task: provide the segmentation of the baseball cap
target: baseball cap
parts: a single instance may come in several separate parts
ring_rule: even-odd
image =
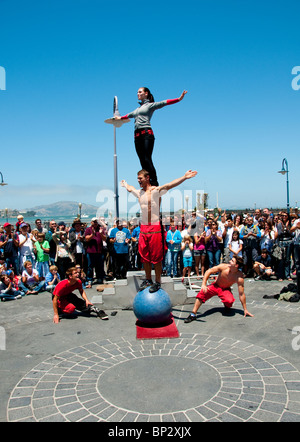
[[[7,222],[3,225],[4,228],[10,226],[11,226],[11,224]]]

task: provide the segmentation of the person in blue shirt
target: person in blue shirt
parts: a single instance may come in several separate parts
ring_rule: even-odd
[[[177,270],[177,262],[178,254],[181,249],[182,236],[180,231],[176,229],[175,223],[171,223],[170,228],[167,233],[166,240],[167,245],[168,249],[166,256],[166,260],[167,274],[169,276],[173,275],[174,277],[178,277]]]
[[[51,267],[50,265],[49,271],[46,276],[45,279],[45,287],[47,291],[49,291],[53,292],[53,291],[56,286],[61,280],[60,275],[59,275],[57,266],[53,265]]]
[[[116,262],[115,277],[118,279],[126,279],[126,277],[128,266],[128,245],[131,239],[131,235],[129,230],[125,227],[127,222],[116,221],[117,227],[111,230],[110,234],[110,238],[114,245],[115,256]]]

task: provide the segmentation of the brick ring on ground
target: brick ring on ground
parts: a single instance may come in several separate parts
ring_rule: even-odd
[[[299,371],[285,359],[266,349],[243,341],[218,336],[189,333],[183,333],[179,339],[131,341],[125,339],[113,340],[108,339],[69,349],[50,358],[39,364],[22,378],[11,393],[7,411],[8,421],[91,421],[132,422],[153,421],[157,422],[236,421],[300,421]]]

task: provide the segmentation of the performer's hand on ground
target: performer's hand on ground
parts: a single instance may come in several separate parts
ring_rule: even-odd
[[[184,90],[179,98],[179,101],[181,101],[187,93],[187,92],[188,91]]]
[[[251,317],[255,316],[254,315],[247,311],[249,310],[245,309],[244,312],[244,317],[250,316]]]
[[[60,322],[59,315],[54,315],[53,319],[53,323],[59,323]]]

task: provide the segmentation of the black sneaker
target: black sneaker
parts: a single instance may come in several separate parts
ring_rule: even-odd
[[[109,318],[107,314],[102,310],[100,310],[96,307],[94,306],[90,306],[90,312],[92,312],[96,313],[99,318],[103,320],[108,320]]]
[[[98,317],[103,320],[108,320],[109,318],[107,314],[102,310],[99,310],[97,313]]]
[[[148,279],[144,280],[140,286],[139,291],[142,291],[153,284],[152,280],[146,280]]]
[[[150,294],[151,293],[157,292],[161,287],[161,284],[158,282],[154,282],[156,283],[152,284],[149,290]]]
[[[192,314],[190,314],[184,321],[184,323],[189,323],[195,320],[196,320],[196,315]]]

